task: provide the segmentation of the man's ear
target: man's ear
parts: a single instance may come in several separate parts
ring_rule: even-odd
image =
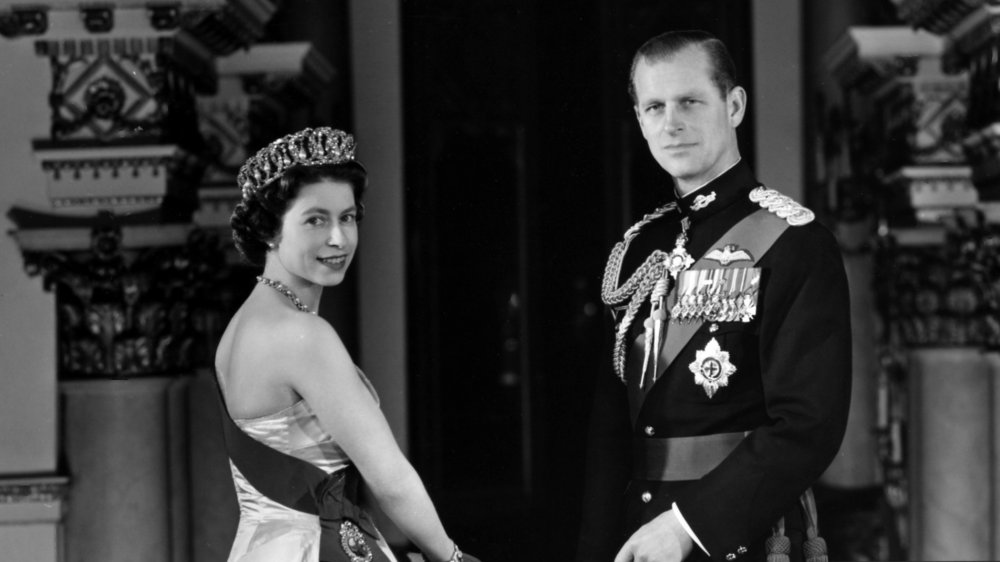
[[[646,135],[645,124],[641,117],[640,109],[639,109],[638,105],[634,105],[633,108],[638,125],[639,125],[640,131],[645,138]]]
[[[747,104],[747,95],[745,90],[740,86],[736,86],[731,89],[726,98],[727,108],[730,123],[734,128],[740,125],[744,117]]]

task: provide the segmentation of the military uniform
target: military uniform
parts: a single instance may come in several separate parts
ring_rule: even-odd
[[[652,307],[646,298],[624,330],[628,303],[612,307],[626,347],[617,359],[622,380],[603,372],[597,386],[588,447],[584,512],[578,560],[610,561],[634,530],[674,505],[714,561],[765,560],[764,542],[780,519],[793,540],[803,525],[799,498],[825,470],[838,450],[845,431],[850,396],[851,366],[849,296],[843,263],[836,240],[807,210],[760,186],[747,164],[739,162],[716,179],[645,220],[620,257],[620,280],[629,279],[656,250],[664,254],[681,245],[696,263],[675,279],[667,316],[686,315],[687,323],[669,319],[663,324],[667,336],[689,330],[669,358],[657,352],[662,337],[651,327]],[[746,235],[720,246],[725,234],[749,218],[788,222],[757,256],[743,246]],[[728,288],[702,299],[686,299],[676,290],[707,284],[727,276],[740,294],[751,294],[754,302],[741,305],[741,313],[718,313],[720,298],[729,309],[740,299],[726,298]],[[697,544],[688,560],[706,558]],[[792,561],[802,555],[797,543],[792,547]],[[737,270],[722,275],[713,268]]]

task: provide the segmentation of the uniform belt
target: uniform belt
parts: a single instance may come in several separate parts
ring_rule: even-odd
[[[691,480],[699,479],[719,465],[744,438],[744,432],[736,432],[701,436],[662,438],[636,437],[633,443],[633,478],[643,480],[666,481]]]

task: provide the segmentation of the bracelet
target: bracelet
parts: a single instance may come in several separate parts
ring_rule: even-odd
[[[463,554],[457,545],[458,544],[453,542],[453,552],[451,556],[446,562],[463,562],[464,558],[463,559]]]

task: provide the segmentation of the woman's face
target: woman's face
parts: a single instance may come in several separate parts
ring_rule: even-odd
[[[283,267],[294,276],[309,284],[332,286],[341,283],[353,258],[358,241],[357,208],[352,187],[348,182],[336,180],[325,180],[303,186],[282,217],[282,225],[276,251],[277,257]]]

